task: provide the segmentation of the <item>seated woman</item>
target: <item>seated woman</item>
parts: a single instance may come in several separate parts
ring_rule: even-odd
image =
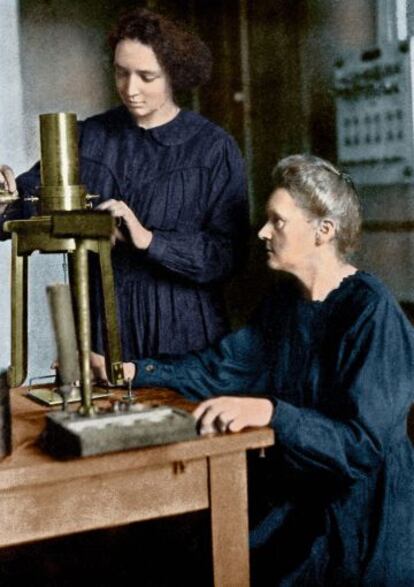
[[[358,270],[348,260],[360,230],[360,207],[352,181],[328,162],[312,156],[296,155],[283,159],[274,171],[274,190],[267,204],[267,221],[259,233],[266,246],[269,268],[289,273],[245,328],[224,338],[216,347],[167,361],[142,360],[126,364],[127,373],[134,377],[134,386],[166,385],[195,400],[204,400],[195,411],[201,433],[238,431],[247,426],[273,426],[277,442],[262,462],[260,495],[251,506],[251,539],[256,585],[403,586],[412,584],[414,576],[414,481],[413,448],[407,436],[406,421],[414,390],[414,331],[390,292],[374,275]]]

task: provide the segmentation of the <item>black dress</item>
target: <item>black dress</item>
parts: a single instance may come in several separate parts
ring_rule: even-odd
[[[141,252],[128,243],[118,243],[113,250],[113,262],[124,360],[160,354],[182,353],[203,348],[220,338],[229,329],[223,299],[223,285],[235,271],[245,256],[248,238],[248,211],[244,164],[236,143],[224,130],[196,113],[183,110],[169,123],[147,130],[139,128],[123,106],[88,119],[80,124],[80,161],[81,181],[89,192],[100,196],[98,202],[111,198],[124,200],[145,227],[154,232],[149,250]],[[92,297],[93,347],[102,353],[102,302],[97,283],[96,268],[92,263]],[[33,193],[39,184],[39,165],[17,178],[19,193],[23,196]],[[32,208],[11,207],[7,212],[7,218],[31,216]]]
[[[414,331],[390,293],[374,276],[363,272],[348,277],[322,302],[306,302],[293,284],[285,284],[269,298],[248,326],[224,338],[219,345],[202,352],[163,362],[146,359],[139,362],[134,386],[160,385],[173,387],[189,398],[201,399],[217,395],[257,395],[271,397],[277,406],[271,423],[276,433],[276,443],[264,459],[256,459],[251,480],[251,545],[258,571],[255,584],[273,586],[326,586],[407,587],[414,583],[414,468],[413,447],[407,436],[407,414],[414,397]]]

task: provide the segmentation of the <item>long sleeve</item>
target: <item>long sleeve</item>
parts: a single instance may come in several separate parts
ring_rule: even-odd
[[[166,360],[157,360],[147,359],[136,361],[137,374],[133,382],[134,387],[157,386],[165,386],[175,389],[189,399],[194,399],[198,400],[221,395],[265,394],[269,387],[269,369],[267,369],[268,356],[265,343],[261,329],[252,324],[223,338],[220,343],[204,351]]]
[[[197,283],[206,283],[228,277],[243,261],[246,254],[249,230],[247,194],[244,165],[237,147],[230,138],[226,138],[221,147],[215,154],[216,160],[212,168],[209,180],[208,212],[204,222],[200,229],[190,225],[187,231],[171,230],[153,230],[153,237],[147,256],[152,261]]]
[[[298,473],[308,474],[323,473],[351,481],[366,475],[380,466],[390,443],[400,441],[406,434],[406,418],[409,406],[413,399],[414,363],[414,346],[412,329],[395,305],[386,298],[370,306],[361,315],[352,332],[344,338],[337,361],[335,377],[330,380],[329,389],[324,390],[322,403],[313,409],[298,407],[286,401],[278,401],[272,424],[277,432],[278,440],[284,452],[286,462]]]

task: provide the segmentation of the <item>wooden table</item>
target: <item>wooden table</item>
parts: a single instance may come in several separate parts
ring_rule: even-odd
[[[249,583],[248,522],[247,501],[246,450],[270,446],[274,441],[273,431],[267,428],[246,430],[240,433],[211,436],[174,444],[144,448],[63,462],[55,460],[41,451],[36,444],[36,439],[43,428],[45,409],[24,397],[24,390],[12,390],[13,454],[0,462],[0,547],[8,546],[95,529],[113,527],[140,521],[210,508],[214,583],[215,587],[247,587]],[[189,409],[194,406],[170,390],[140,390],[140,400],[163,403]]]

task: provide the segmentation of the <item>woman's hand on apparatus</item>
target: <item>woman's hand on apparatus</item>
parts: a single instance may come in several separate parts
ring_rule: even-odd
[[[124,379],[127,383],[127,381],[132,381],[134,378],[136,374],[136,366],[134,363],[130,362],[124,362],[123,365]]]
[[[10,194],[10,195],[14,195],[17,191],[17,187],[15,179],[15,175],[13,171],[9,166],[5,165],[0,165],[0,190],[4,190]],[[4,212],[8,204],[0,203],[0,215]]]
[[[91,351],[90,356],[90,364],[92,373],[92,377],[95,382],[107,382],[108,380],[107,371],[106,373],[105,357],[102,355]]]
[[[237,432],[247,427],[261,427],[266,426],[270,423],[274,409],[273,403],[269,400],[264,398],[242,397],[231,397],[224,396],[203,401],[194,411],[193,416],[197,419],[200,434],[207,434],[217,432]]]
[[[0,183],[5,187],[3,188],[11,194],[16,193],[17,187],[15,179],[15,175],[13,171],[9,166],[5,165],[0,165]]]
[[[90,364],[92,372],[93,378],[96,382],[101,382],[108,383],[108,377],[106,369],[105,358],[103,355],[94,352],[90,352]],[[136,372],[136,367],[134,363],[130,362],[123,362],[124,380],[126,381],[133,380],[135,376]]]
[[[129,233],[132,242],[136,248],[144,250],[149,248],[152,238],[152,232],[144,228],[132,210],[128,206],[126,203],[120,200],[110,199],[96,206],[98,210],[108,210],[114,218],[119,219],[120,223],[115,232],[115,240],[125,240],[124,236],[121,229],[122,225],[125,226]]]

